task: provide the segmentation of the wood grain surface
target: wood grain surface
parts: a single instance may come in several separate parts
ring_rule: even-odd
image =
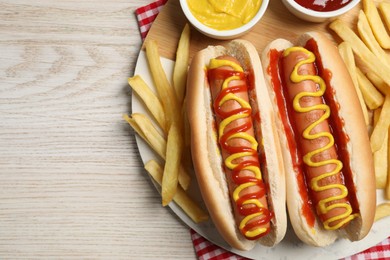
[[[134,12],[137,7],[153,2],[148,0],[91,1],[60,0],[56,1],[0,0],[0,213],[0,259],[196,259],[189,231],[167,208],[161,207],[161,199],[143,169],[132,130],[122,119],[122,113],[131,113],[131,92],[126,79],[133,74],[136,60],[142,44]]]

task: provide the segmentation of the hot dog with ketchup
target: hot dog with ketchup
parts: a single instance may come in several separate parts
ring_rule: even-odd
[[[283,150],[284,163],[286,170],[287,196],[287,205],[290,219],[295,232],[300,239],[308,244],[316,246],[325,246],[334,242],[338,237],[343,236],[353,241],[359,240],[366,236],[373,223],[376,202],[375,183],[372,156],[367,132],[357,96],[346,68],[336,48],[324,35],[312,32],[301,35],[296,46],[282,38],[271,42],[262,53],[263,69],[269,92],[272,93],[273,107],[280,120],[276,120],[280,134]]]
[[[275,116],[268,91],[265,85],[260,59],[254,46],[245,40],[233,40],[226,48],[221,46],[211,46],[195,54],[189,68],[187,88],[187,109],[191,130],[191,146],[194,168],[202,195],[211,217],[221,235],[232,247],[242,250],[248,250],[254,247],[257,241],[266,246],[274,246],[284,237],[286,230],[285,185],[283,159],[278,135],[275,123]]]

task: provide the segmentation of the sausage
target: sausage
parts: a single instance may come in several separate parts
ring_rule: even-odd
[[[268,209],[268,205],[265,194],[265,186],[261,174],[260,163],[257,148],[259,145],[255,138],[252,116],[252,110],[249,100],[248,89],[245,72],[242,71],[242,67],[236,59],[230,56],[221,56],[213,60],[209,66],[208,75],[209,83],[217,126],[218,138],[221,149],[228,185],[234,206],[233,207],[236,221],[242,234],[248,239],[257,239],[267,234],[270,229],[270,221],[271,215]],[[229,64],[233,64],[239,68],[234,68]]]
[[[282,63],[282,67],[287,95],[289,103],[293,105],[291,116],[292,114],[298,144],[303,157],[306,178],[317,213],[323,223],[325,229],[334,230],[342,227],[348,223],[356,216],[352,214],[352,208],[348,200],[348,190],[343,182],[342,174],[343,164],[338,158],[333,136],[328,121],[330,113],[330,108],[325,103],[323,97],[326,86],[322,78],[318,76],[314,63],[315,55],[303,48],[293,47],[284,51]]]
[[[363,115],[354,86],[348,71],[336,47],[324,34],[316,32],[308,32],[301,35],[295,43],[282,39],[277,39],[268,44],[263,51],[261,58],[267,87],[274,97],[273,107],[279,120],[275,120],[279,132],[282,147],[287,147],[283,151],[286,179],[287,206],[291,224],[297,236],[307,244],[315,246],[328,246],[341,237],[345,237],[352,241],[359,241],[367,235],[373,225],[376,202],[375,177],[369,139]]]
[[[191,132],[191,152],[195,174],[197,178],[199,188],[213,224],[221,237],[233,248],[241,250],[249,250],[258,244],[271,247],[279,243],[286,234],[287,226],[285,171],[278,131],[274,122],[275,118],[270,94],[266,86],[259,55],[254,45],[247,41],[238,39],[229,42],[224,46],[209,46],[194,54],[188,71],[187,86],[187,111]]]

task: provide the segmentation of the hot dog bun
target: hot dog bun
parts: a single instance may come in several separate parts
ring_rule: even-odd
[[[264,80],[259,56],[254,46],[245,40],[234,40],[225,47],[219,46],[211,46],[195,54],[189,67],[187,86],[187,110],[191,131],[191,146],[194,168],[202,195],[211,217],[220,234],[231,247],[241,250],[249,250],[255,246],[257,242],[245,238],[240,232],[235,221],[231,199],[229,193],[225,174],[220,150],[217,140],[217,132],[208,80],[205,71],[211,59],[223,55],[228,55],[237,59],[241,64],[246,72],[250,74],[255,87],[250,95],[253,99],[251,103],[257,106],[254,110],[259,112],[261,120],[261,131],[264,137],[257,141],[263,145],[266,157],[267,173],[263,178],[266,184],[268,192],[268,206],[273,213],[271,221],[271,231],[259,240],[262,245],[272,246],[281,241],[285,234],[287,225],[285,202],[285,184],[284,169],[280,144],[275,122],[275,116]]]
[[[268,92],[272,94],[273,106],[279,117],[283,111],[278,107],[274,90],[276,84],[271,73],[271,50],[280,52],[294,45],[305,46],[308,41],[313,39],[320,55],[317,59],[321,60],[323,68],[330,73],[330,86],[327,85],[327,91],[331,91],[338,108],[338,117],[342,119],[343,130],[348,138],[347,147],[338,149],[346,149],[350,159],[343,164],[348,163],[352,174],[352,185],[355,191],[349,189],[349,193],[356,193],[357,205],[359,216],[355,218],[344,228],[336,230],[325,230],[316,216],[314,225],[310,225],[304,215],[304,201],[299,185],[301,180],[297,179],[292,157],[289,149],[284,149],[283,153],[287,186],[287,204],[290,221],[295,232],[302,241],[310,245],[319,246],[325,246],[331,244],[339,237],[345,237],[353,241],[359,240],[365,237],[371,228],[374,219],[376,200],[375,182],[371,149],[362,111],[350,76],[335,46],[323,34],[312,32],[301,35],[296,44],[282,39],[278,39],[270,43],[264,50],[261,57]],[[289,147],[285,129],[282,124],[282,120],[275,120],[283,147]]]

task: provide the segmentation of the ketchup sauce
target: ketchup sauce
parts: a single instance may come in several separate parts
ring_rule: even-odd
[[[245,218],[239,224],[241,233],[249,240],[255,240],[269,233],[271,228],[268,226],[266,230],[255,236],[248,236],[247,232],[257,229],[261,226],[268,225],[273,217],[273,213],[265,207],[252,203],[248,203],[252,200],[258,200],[266,196],[266,191],[267,187],[263,180],[257,176],[253,175],[246,175],[241,173],[247,168],[254,167],[260,169],[265,163],[265,158],[259,155],[261,148],[254,149],[250,146],[233,146],[229,141],[235,133],[246,133],[249,129],[253,127],[253,120],[260,121],[260,116],[257,112],[252,119],[252,107],[242,107],[230,110],[223,108],[222,101],[241,92],[248,93],[248,89],[254,88],[250,83],[253,79],[243,72],[214,68],[208,70],[207,76],[209,81],[224,81],[235,76],[246,83],[227,87],[221,90],[213,101],[213,109],[216,116],[220,121],[230,118],[234,118],[237,115],[247,115],[248,120],[228,130],[222,130],[223,134],[219,138],[219,144],[224,152],[225,151],[230,155],[237,155],[237,163],[231,169],[225,161],[224,167],[231,175],[235,187],[234,192],[238,191],[239,195],[237,199],[233,197],[237,210],[238,214]],[[217,123],[217,133],[219,129],[221,123]],[[251,189],[245,188],[249,182]],[[243,189],[247,191],[242,193]],[[246,158],[251,156],[252,159]]]
[[[350,167],[351,163],[350,164],[351,159],[349,153],[346,148],[349,141],[349,136],[343,131],[344,127],[344,120],[339,116],[340,105],[334,98],[334,93],[335,91],[333,87],[330,83],[332,76],[332,72],[325,68],[323,66],[320,53],[319,52],[316,41],[312,39],[307,42],[305,48],[314,53],[316,57],[316,65],[319,73],[325,81],[327,86],[327,90],[324,95],[325,102],[330,106],[332,112],[329,119],[330,124],[333,134],[335,141],[337,152],[340,159],[343,163],[343,169],[344,183],[348,190],[348,198],[353,210],[353,214],[359,212],[359,206],[358,201],[356,195],[356,188],[353,181],[353,177],[352,170]]]
[[[310,9],[316,11],[324,12],[337,10],[345,6],[353,0],[304,0],[295,0],[298,4],[308,9]]]
[[[305,174],[303,174],[303,165],[302,156],[299,150],[294,132],[294,122],[290,120],[292,111],[293,110],[292,105],[288,105],[285,97],[287,96],[286,89],[282,87],[284,83],[280,75],[283,75],[282,67],[280,63],[283,59],[281,57],[282,53],[276,50],[270,50],[270,66],[267,71],[271,75],[272,81],[272,85],[274,89],[277,103],[280,110],[280,115],[285,131],[288,144],[288,148],[291,155],[294,170],[295,178],[297,178],[298,190],[303,202],[300,211],[303,216],[310,227],[314,227],[316,217],[313,203],[310,198],[308,188],[306,184]]]
[[[279,108],[282,121],[285,129],[288,146],[293,164],[295,177],[297,178],[299,192],[303,202],[302,208],[300,209],[301,213],[305,218],[309,226],[314,226],[315,220],[315,210],[312,202],[310,198],[310,193],[306,183],[305,177],[303,173],[304,167],[301,158],[300,149],[295,138],[293,129],[295,128],[294,122],[290,120],[291,113],[293,113],[292,105],[287,103],[285,98],[286,94],[286,90],[282,88],[284,79],[280,76],[284,73],[280,63],[283,59],[280,52],[271,49],[270,56],[270,65],[267,70],[272,79],[272,85],[275,91],[276,99]],[[348,198],[354,214],[359,212],[359,207],[356,196],[356,188],[353,183],[352,176],[352,170],[350,167],[350,156],[345,148],[349,140],[349,136],[343,131],[344,127],[344,120],[339,116],[340,104],[334,99],[335,89],[329,84],[332,78],[332,74],[328,69],[324,68],[322,62],[316,42],[313,39],[308,41],[304,47],[315,54],[316,58],[315,66],[326,83],[327,87],[323,97],[325,101],[329,106],[332,112],[329,121],[332,134],[335,140],[336,148],[339,158],[343,163],[344,167],[342,172],[344,185],[348,186]]]

